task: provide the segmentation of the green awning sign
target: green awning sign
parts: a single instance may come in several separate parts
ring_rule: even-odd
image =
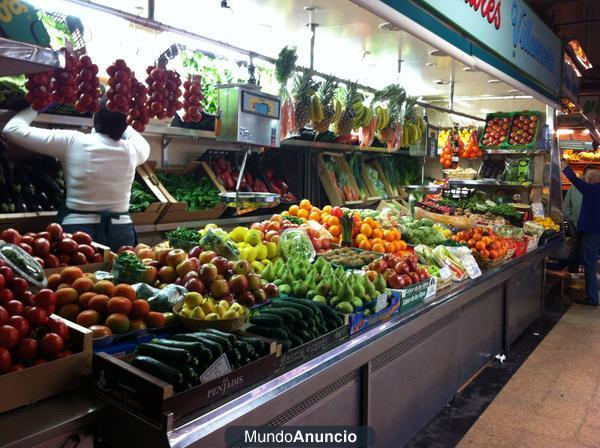
[[[48,33],[38,17],[37,9],[25,2],[20,0],[0,0],[0,29],[3,35],[7,38],[18,41],[37,45],[45,47],[49,45],[50,39]]]

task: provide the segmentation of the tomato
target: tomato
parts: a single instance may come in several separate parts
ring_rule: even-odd
[[[14,277],[14,273],[12,269],[10,267],[6,266],[1,266],[0,269],[0,274],[5,278],[5,282],[8,286],[13,281]]]
[[[20,234],[17,230],[10,228],[5,230],[0,233],[0,238],[8,243],[14,244],[18,244],[20,242],[20,238],[21,238]]]
[[[9,314],[7,311],[4,307],[0,306],[0,325],[5,325],[9,318]]]
[[[24,338],[19,341],[15,349],[16,356],[22,360],[30,360],[34,359],[37,355],[38,351],[38,341],[32,338]]]
[[[59,354],[64,348],[64,343],[61,337],[55,333],[47,333],[40,339],[39,343],[39,347],[40,353],[44,356],[49,358],[53,358]]]
[[[148,328],[162,328],[165,324],[165,317],[162,313],[151,311],[144,316],[144,321]]]
[[[14,295],[20,296],[25,293],[29,286],[27,281],[19,277],[15,277],[12,281],[10,285],[10,289],[16,294]]]
[[[473,239],[469,239],[467,242],[468,247],[471,248],[475,246],[475,241]]]
[[[30,323],[22,316],[12,316],[8,319],[7,324],[15,328],[18,332],[20,337],[24,337],[28,335],[31,329]]]
[[[477,241],[475,245],[475,248],[480,251],[484,250],[486,248],[485,244],[481,241]]]
[[[19,315],[23,315],[24,313],[24,307],[23,303],[17,300],[12,300],[7,303],[4,306],[6,310],[10,316]]]
[[[498,252],[496,250],[492,249],[489,252],[489,258],[493,260],[497,258],[498,258]]]
[[[33,298],[33,302],[35,306],[40,307],[47,311],[56,307],[56,295],[52,290],[48,289],[43,289],[38,291]]]
[[[60,318],[56,316],[51,316],[48,321],[47,326],[51,332],[58,334],[63,340],[67,340],[69,336],[69,330],[67,324]]]
[[[112,332],[110,328],[104,325],[93,325],[88,328],[92,331],[94,339],[106,337],[112,335]]]
[[[489,254],[488,250],[484,249],[480,251],[480,255],[483,260],[485,260],[489,258]]]
[[[6,348],[2,347],[0,347],[0,373],[5,373],[9,371],[10,371],[12,363],[12,358],[10,353]]]
[[[10,325],[2,325],[0,328],[0,347],[4,347],[10,349],[14,347],[18,342],[20,337],[17,329]]]
[[[46,230],[49,234],[51,236],[51,240],[55,242],[60,242],[63,238],[63,230],[60,224],[54,223],[52,223],[48,225]]]
[[[42,308],[36,306],[31,308],[25,312],[25,317],[33,327],[41,326],[47,323],[48,319],[48,313]]]

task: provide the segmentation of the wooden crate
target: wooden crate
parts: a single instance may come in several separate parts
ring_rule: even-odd
[[[142,212],[131,213],[131,218],[135,226],[136,225],[149,225],[157,223],[160,217],[170,205],[167,199],[160,188],[160,183],[154,174],[154,169],[156,165],[156,162],[149,161],[141,165],[136,168],[136,175],[142,183],[146,185],[146,186],[155,197],[157,201],[151,204],[147,209]]]
[[[398,191],[394,192],[393,188],[386,176],[378,160],[373,160],[368,163],[377,171],[380,178],[389,197],[389,198],[398,197]]]
[[[169,203],[169,207],[159,220],[160,223],[170,223],[216,219],[220,218],[227,207],[220,203],[211,209],[194,211],[188,211],[186,203],[177,201],[169,192],[164,185],[160,184],[159,188]],[[198,172],[210,178],[215,187],[221,192],[225,192],[225,190],[212,171],[206,163],[202,161],[193,161],[182,167],[165,169],[165,172],[178,173],[182,175],[194,172]]]
[[[368,200],[380,200],[384,197],[380,195],[375,186],[368,175],[366,164],[364,161],[361,165],[361,172],[363,180],[369,194]]]
[[[0,413],[33,403],[65,391],[76,389],[82,386],[87,376],[91,373],[92,353],[92,331],[67,320],[63,319],[69,329],[69,335],[71,344],[75,353],[70,356],[52,361],[16,372],[0,375],[0,389],[2,393],[2,400],[0,400]]]
[[[336,206],[361,204],[363,201],[360,194],[360,190],[358,186],[351,170],[343,154],[323,152],[317,156],[317,163],[320,180],[327,195],[331,205]],[[349,180],[349,188],[354,192],[355,196],[361,198],[361,199],[349,201],[345,200],[342,192],[334,181],[325,163],[324,156],[329,156],[333,158],[335,164],[339,167],[341,171],[345,173]]]

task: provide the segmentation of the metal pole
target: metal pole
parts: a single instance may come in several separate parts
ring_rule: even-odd
[[[314,71],[314,49],[316,33],[316,28],[318,24],[311,23],[309,24],[311,32],[310,47],[310,69]]]

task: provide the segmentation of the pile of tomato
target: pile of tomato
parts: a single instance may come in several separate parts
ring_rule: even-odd
[[[470,248],[472,253],[484,260],[495,260],[506,256],[509,248],[507,241],[497,236],[492,229],[484,227],[477,227],[474,229],[458,232],[453,238],[455,241],[466,244]]]

